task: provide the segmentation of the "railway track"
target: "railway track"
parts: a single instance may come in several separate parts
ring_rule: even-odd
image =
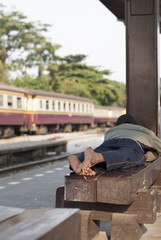
[[[51,163],[55,161],[60,161],[65,159],[70,155],[72,154],[66,153],[61,155],[53,156],[52,156],[44,159],[32,161],[21,164],[12,165],[7,167],[0,168],[0,177],[8,174],[16,172],[22,170],[28,169],[33,167],[38,166],[45,164]],[[78,154],[80,153],[76,153],[74,154]]]

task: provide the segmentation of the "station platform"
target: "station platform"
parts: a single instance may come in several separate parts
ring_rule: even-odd
[[[161,238],[161,213],[157,213],[157,218],[155,223],[153,224],[144,224],[145,228],[147,229],[145,233],[144,233],[140,239],[141,240],[160,240]]]
[[[57,156],[58,155],[62,153],[60,152],[66,152],[66,147],[67,141],[63,140],[43,140],[39,141],[28,141],[20,142],[6,143],[0,144],[0,166],[3,166],[14,163],[22,163],[29,160],[36,160],[41,159],[46,156],[47,151],[48,152],[55,152]]]
[[[4,153],[5,152],[21,151],[26,150],[29,148],[29,149],[33,149],[38,148],[42,146],[48,147],[59,146],[67,143],[65,142],[67,141],[61,140],[40,140],[38,141],[30,141],[14,142],[4,143],[0,144],[0,154]]]

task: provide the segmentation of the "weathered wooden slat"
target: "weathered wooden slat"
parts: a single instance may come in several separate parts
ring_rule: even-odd
[[[35,216],[34,210],[32,218],[31,215],[26,220],[18,221],[19,216],[13,217],[12,226],[11,228],[7,228],[1,229],[0,235],[0,239],[7,240],[26,240],[30,239],[31,240],[35,240],[42,239],[40,240],[52,239],[59,240],[66,239],[71,240],[76,239],[80,240],[81,233],[80,232],[80,217],[79,210],[77,209],[53,209],[55,210],[50,210],[39,215],[40,216]],[[22,215],[21,217],[22,220]]]
[[[133,214],[134,215],[122,214],[114,214],[112,219],[111,230],[111,240],[139,240],[143,233],[143,231],[142,227],[137,221],[137,216]]]
[[[88,182],[84,176],[80,176],[72,173],[73,174],[67,175],[65,177],[65,190],[64,199],[67,201],[74,201],[91,202],[95,202],[97,201],[96,194],[96,183],[97,183],[94,179],[96,178],[92,176]]]
[[[43,215],[44,214],[46,214],[46,212],[52,210],[50,209],[45,208],[43,209],[39,209],[25,210],[22,212],[17,212],[17,214],[16,215],[11,217],[0,223],[0,233],[7,230],[7,231],[11,228],[15,227],[19,224],[21,224],[21,225],[30,222],[28,221],[32,221],[37,218]],[[10,207],[9,209],[7,209],[5,210],[9,211]]]
[[[149,189],[141,189],[137,192],[135,200],[131,203],[133,204],[124,205],[101,203],[74,202],[75,201],[68,202],[64,202],[66,208],[79,208],[82,210],[91,210],[92,212],[92,219],[94,220],[111,221],[113,213],[134,214],[137,216],[137,222],[140,223],[144,223],[151,224],[155,222],[156,218],[156,212],[157,208],[156,207],[157,202],[156,204],[157,195],[155,190]]]
[[[90,177],[79,176],[72,173],[71,175],[65,176],[65,200],[68,201],[93,202],[98,202],[116,204],[129,204],[133,202],[135,198],[137,191],[142,188],[149,188],[157,178],[159,176],[161,169],[161,157],[147,166],[141,166],[128,169],[120,169],[106,172],[101,175],[97,174],[96,176]]]
[[[10,207],[4,206],[0,206],[0,222],[1,222],[16,215],[25,211],[25,209],[19,208]]]
[[[92,219],[95,220],[107,221],[111,221],[112,219],[112,215],[114,214],[109,212],[99,211],[93,210],[92,213]]]
[[[159,175],[161,170],[161,158],[159,158],[148,166],[143,168],[142,166],[129,169],[120,169],[121,172],[122,170],[122,174],[115,176],[115,171],[108,172],[103,174],[97,181],[97,202],[111,203],[116,204],[128,204],[133,202],[135,198],[137,191],[142,188],[149,188]]]

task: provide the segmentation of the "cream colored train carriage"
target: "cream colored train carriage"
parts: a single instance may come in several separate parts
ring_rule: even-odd
[[[29,111],[31,112],[29,120],[30,132],[35,131],[40,134],[42,133],[60,131],[68,132],[75,131],[85,130],[90,127],[93,123],[94,108],[94,104],[93,100],[86,98],[76,96],[62,93],[58,93],[51,91],[36,90],[32,90],[31,92],[30,107]]]
[[[118,117],[126,113],[126,109],[121,107],[109,107],[105,106],[95,105],[94,108],[94,125],[99,127],[100,126],[105,126],[103,127],[109,126],[113,126],[115,123]]]
[[[117,118],[121,115],[125,113],[125,108],[115,107],[109,107],[94,105],[94,101],[90,99],[67,94],[61,93],[57,93],[53,91],[48,91],[31,89],[27,89],[6,85],[0,84],[0,137],[11,137],[23,133],[29,133],[44,134],[48,132],[57,132],[62,131],[66,132],[77,131],[82,131],[94,126],[111,126],[115,123]]]

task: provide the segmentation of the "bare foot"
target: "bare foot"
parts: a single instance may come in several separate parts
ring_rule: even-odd
[[[81,167],[83,174],[84,175],[88,175],[88,173],[91,167],[101,162],[105,162],[105,160],[102,154],[100,153],[98,153],[94,152],[92,148],[90,147],[89,147],[85,150],[84,155],[84,162],[83,162]]]
[[[80,162],[78,158],[74,155],[72,155],[68,157],[69,164],[70,164],[73,170],[77,175],[81,175],[92,176],[96,174],[96,172],[89,168],[88,167],[88,171],[84,172],[83,169],[84,169],[83,167],[83,163]]]
[[[87,172],[83,172],[83,170],[82,168],[83,175],[90,176],[95,176],[96,174],[97,173],[90,168]]]
[[[72,168],[75,173],[79,175],[83,175],[82,172],[81,166],[81,162],[79,160],[75,155],[72,155],[68,157],[68,161]]]
[[[81,175],[91,176],[96,175],[96,172],[91,169],[91,167],[101,162],[105,162],[105,160],[102,154],[94,152],[92,148],[90,147],[89,147],[85,150],[84,155],[84,161],[81,163],[79,159],[74,155],[69,156],[68,159],[69,163],[71,166],[73,170],[76,174]]]

